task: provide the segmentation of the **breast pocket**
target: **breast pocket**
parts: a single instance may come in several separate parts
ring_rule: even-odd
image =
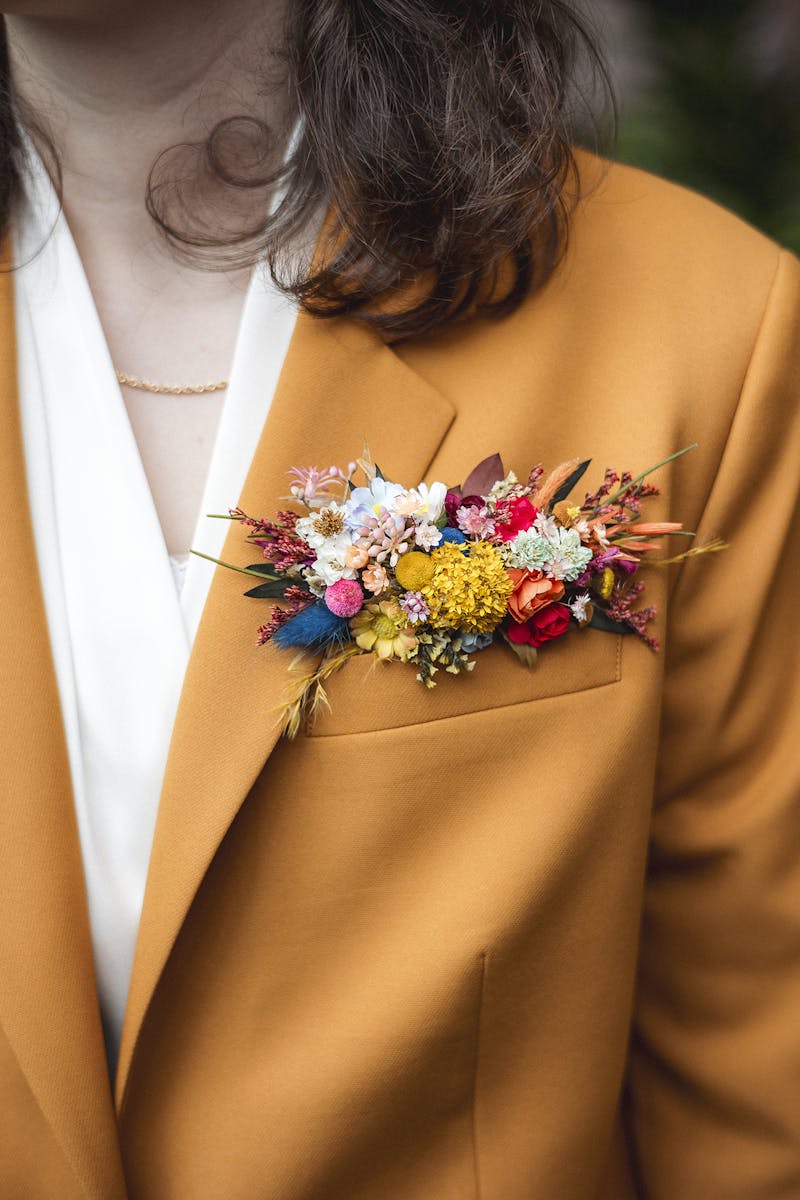
[[[622,679],[622,636],[592,629],[581,632],[572,629],[566,636],[540,649],[535,667],[525,667],[510,648],[499,642],[476,654],[474,670],[454,676],[441,671],[435,676],[437,686],[429,689],[419,682],[412,664],[397,661],[381,662],[370,655],[353,658],[326,683],[330,706],[319,713],[309,734],[318,738],[380,731],[440,721],[606,686]]]

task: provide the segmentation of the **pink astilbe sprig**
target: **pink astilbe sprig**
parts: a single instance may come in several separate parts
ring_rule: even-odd
[[[252,531],[247,535],[251,543],[261,548],[264,559],[275,567],[277,573],[294,573],[298,568],[308,566],[313,562],[314,554],[310,547],[295,531],[299,515],[289,510],[280,511],[273,521],[250,518],[239,510],[232,510],[231,514]]]
[[[644,589],[645,584],[638,582],[623,587],[617,586],[612,593],[608,605],[604,610],[612,620],[628,626],[634,632],[653,650],[658,651],[659,641],[647,633],[646,627],[656,614],[656,607],[650,606],[637,610],[632,607]]]
[[[273,609],[268,621],[258,628],[257,645],[262,646],[268,643],[277,631],[296,615],[311,605],[315,603],[315,596],[299,586],[293,585],[286,588],[284,599],[287,607],[282,608],[276,605]]]
[[[606,468],[603,481],[599,487],[595,492],[586,494],[582,507],[585,510],[589,509],[595,511],[604,506],[604,501],[621,482],[619,473],[615,472],[610,468]]]
[[[622,475],[620,481],[620,488],[616,497],[616,504],[621,510],[625,510],[637,516],[641,510],[641,502],[643,498],[660,495],[660,489],[656,486],[641,480],[633,480],[631,472],[626,471]]]

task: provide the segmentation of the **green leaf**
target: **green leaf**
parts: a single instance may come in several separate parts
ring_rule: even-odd
[[[258,569],[244,568],[224,561],[205,554],[196,550],[190,549],[190,553],[198,557],[222,567],[253,576],[258,577],[262,575],[262,571],[263,563],[256,564]]]
[[[297,584],[297,580],[285,579],[272,579],[249,590],[244,593],[245,596],[256,598],[284,598],[287,588],[293,584]]]
[[[634,632],[632,628],[626,624],[615,621],[595,605],[589,626],[608,632],[626,635]]]
[[[589,459],[582,462],[558,489],[554,495],[551,503],[551,507],[561,501],[566,500],[585,473],[593,460]]]
[[[375,468],[376,478],[381,480],[385,480],[385,477],[381,470],[377,464],[375,464]]]
[[[253,564],[247,567],[246,570],[255,574],[262,575],[275,580],[281,578],[275,573],[273,565],[262,561],[261,563]]]

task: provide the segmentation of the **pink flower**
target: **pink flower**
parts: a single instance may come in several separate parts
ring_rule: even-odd
[[[326,589],[324,597],[325,603],[329,610],[337,616],[347,618],[353,617],[361,610],[364,600],[364,595],[357,581],[343,578],[332,584]]]
[[[399,600],[399,605],[408,617],[411,624],[420,623],[427,619],[430,613],[429,607],[421,592],[417,591],[407,591]]]
[[[494,520],[490,517],[486,506],[465,506],[461,505],[456,511],[455,515],[458,528],[467,535],[479,539],[491,537],[495,530]]]
[[[344,473],[337,465],[321,469],[313,467],[293,467],[288,473],[293,482],[290,487],[291,497],[311,508],[320,507],[329,502],[335,490],[346,478]]]

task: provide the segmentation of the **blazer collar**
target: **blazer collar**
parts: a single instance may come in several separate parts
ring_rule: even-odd
[[[277,740],[275,709],[286,685],[289,656],[273,647],[256,648],[255,631],[265,615],[264,603],[243,597],[247,581],[236,573],[217,567],[191,655],[173,733],[162,790],[125,1019],[116,1080],[116,1102],[121,1109],[142,1025],[173,945],[201,881],[232,820],[262,770]],[[374,332],[351,320],[319,320],[300,313],[278,386],[238,503],[249,515],[270,516],[285,505],[290,466],[345,464],[361,453],[365,443],[386,473],[411,484],[421,481],[455,415],[451,403],[406,365]],[[238,524],[231,525],[221,558],[243,566],[254,558]]]
[[[0,278],[0,509],[4,514],[3,568],[0,572],[0,657],[4,700],[0,706],[0,1026],[55,1137],[87,1195],[105,1200],[125,1195],[96,990],[82,866],[66,746],[29,509],[17,388],[12,275],[6,269]]]

